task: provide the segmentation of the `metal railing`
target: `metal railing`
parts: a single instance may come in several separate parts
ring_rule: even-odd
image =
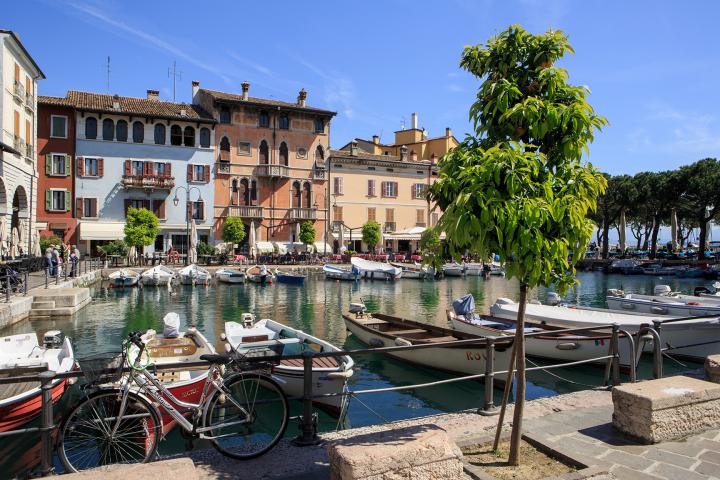
[[[263,207],[255,206],[228,206],[228,214],[230,217],[251,218],[263,218]]]
[[[171,189],[175,186],[175,178],[171,176],[157,175],[123,175],[121,182],[124,187],[129,188],[148,188]]]
[[[256,167],[256,176],[267,177],[277,177],[284,178],[289,177],[289,167],[284,165],[270,164],[261,164]]]
[[[294,207],[289,210],[289,217],[294,220],[316,220],[318,217],[318,213],[317,209],[313,208],[306,208]]]
[[[61,281],[71,280],[89,272],[103,268],[103,261],[98,258],[85,258],[78,261],[75,266],[69,261],[64,263],[51,273],[45,257],[35,257],[31,259],[25,259],[33,263],[28,263],[23,266],[19,264],[16,270],[13,265],[6,265],[6,269],[0,275],[0,298],[4,299],[6,303],[10,302],[12,297],[27,296],[29,290],[40,287],[49,288],[50,284],[57,284]]]

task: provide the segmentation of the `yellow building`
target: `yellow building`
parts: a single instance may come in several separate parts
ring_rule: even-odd
[[[411,128],[395,132],[395,142],[391,144],[381,144],[377,135],[371,140],[355,139],[338,150],[331,150],[329,159],[328,208],[331,213],[330,233],[336,249],[351,244],[351,250],[366,251],[368,247],[361,242],[361,227],[371,219],[382,225],[383,241],[379,247],[386,251],[411,253],[419,249],[419,237],[426,227],[435,225],[440,213],[433,210],[426,197],[427,188],[437,177],[437,162],[446,153],[459,144],[450,129],[446,129],[445,136],[429,138],[424,130],[417,128],[417,115],[413,114]]]

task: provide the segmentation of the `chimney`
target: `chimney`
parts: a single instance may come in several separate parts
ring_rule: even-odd
[[[187,116],[187,110],[184,108],[183,107],[180,111],[180,116]]]
[[[351,143],[351,147],[350,152],[351,156],[357,156],[358,154],[358,142],[354,140]]]
[[[403,145],[400,148],[400,159],[401,161],[405,161],[407,160],[408,152],[407,146]]]
[[[115,94],[114,96],[113,94],[113,109],[118,110],[120,109],[119,95]]]
[[[446,127],[445,132],[445,136],[447,137],[451,137],[452,135],[452,131],[450,127]]]
[[[248,100],[248,95],[250,84],[246,81],[245,81],[241,84],[242,88],[242,99],[244,100]]]
[[[200,82],[195,80],[193,80],[192,83],[192,99],[194,100],[195,97],[199,90],[200,86]]]
[[[375,145],[379,144],[379,136],[377,135],[373,135],[372,140]]]
[[[155,101],[159,100],[159,92],[158,90],[154,90],[148,89],[147,92],[147,100],[150,100]]]
[[[413,112],[411,116],[411,128],[413,129],[417,129],[418,127],[418,120],[417,113]]]
[[[307,94],[306,89],[302,88],[299,93],[297,101],[297,104],[300,106],[305,107],[306,103]]]

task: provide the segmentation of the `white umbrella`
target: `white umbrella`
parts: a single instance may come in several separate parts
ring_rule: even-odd
[[[677,216],[677,211],[673,207],[671,215],[671,237],[672,247],[673,251],[676,251],[678,247]]]
[[[34,241],[32,245],[32,252],[31,252],[33,256],[42,256],[41,246],[40,241],[40,231],[36,230]]]
[[[128,264],[129,265],[135,264],[134,263],[136,258],[137,252],[136,248],[135,246],[131,246],[128,250],[127,258]]]
[[[256,255],[256,239],[255,226],[254,221],[251,221],[250,227],[249,238],[249,247],[250,255],[253,257],[257,256]]]
[[[188,263],[197,263],[197,253],[198,239],[196,226],[194,218],[193,220],[192,218],[190,226],[190,243],[188,253]]]
[[[340,245],[339,249],[339,253],[344,253],[347,249],[346,244],[345,246],[344,231],[344,227],[341,223],[339,226],[339,245]]]
[[[19,255],[18,245],[19,247],[19,232],[17,227],[12,229],[11,241],[10,246],[10,255],[13,259]]]
[[[168,237],[167,246],[167,247],[166,251],[168,252],[173,249],[172,241],[170,237]]]
[[[8,237],[7,230],[7,217],[3,213],[0,217],[0,256],[4,256],[8,254],[9,247],[6,241],[7,235]]]
[[[626,224],[626,220],[625,211],[626,210],[622,209],[620,214],[620,218],[618,227],[619,235],[619,247],[622,256],[624,254],[626,245],[625,246],[626,241],[625,230]]]

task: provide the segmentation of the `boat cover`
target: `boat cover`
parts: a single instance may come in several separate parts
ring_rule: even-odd
[[[470,314],[475,311],[475,307],[474,298],[472,294],[467,294],[462,297],[453,301],[452,305],[455,313],[460,316],[464,316]]]
[[[163,333],[164,338],[175,338],[179,337],[180,318],[178,314],[174,312],[169,312],[163,319],[164,328]]]

